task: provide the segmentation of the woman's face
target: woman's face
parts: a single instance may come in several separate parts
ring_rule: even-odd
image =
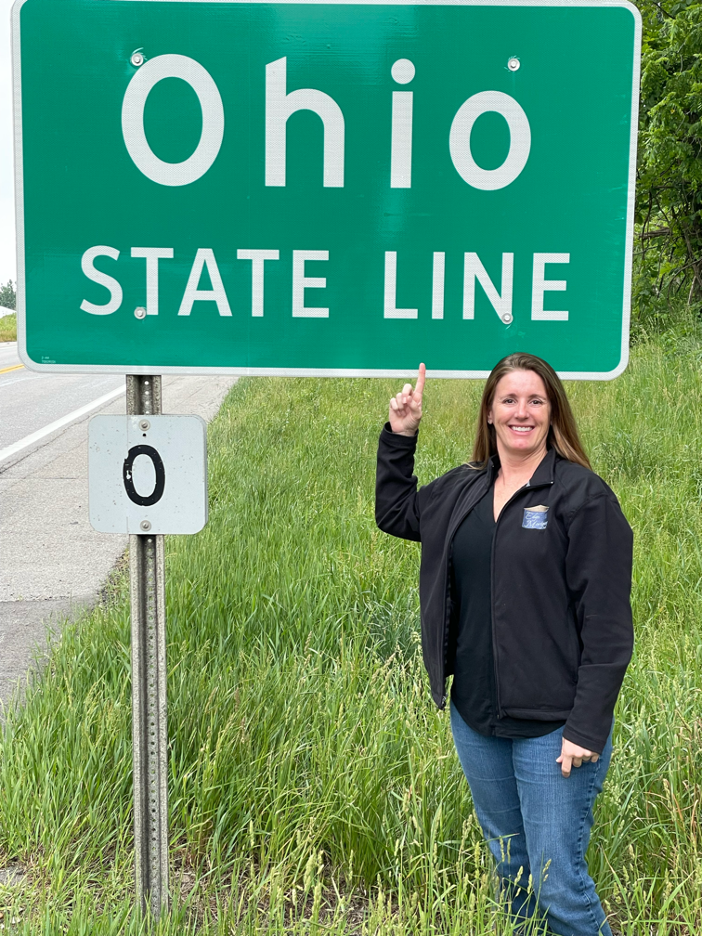
[[[551,407],[542,378],[532,370],[514,370],[502,377],[497,384],[491,408],[488,413],[488,421],[495,426],[498,453],[503,460],[505,456],[524,458],[546,450],[546,441],[550,424]]]

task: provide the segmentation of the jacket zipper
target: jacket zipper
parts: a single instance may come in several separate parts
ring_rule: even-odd
[[[496,636],[495,632],[494,599],[495,553],[495,548],[499,524],[507,509],[515,498],[526,489],[530,490],[553,485],[553,480],[547,482],[543,482],[532,487],[529,482],[517,490],[502,508],[496,522],[493,538],[491,557],[491,626],[493,653],[493,663],[498,712],[496,716],[500,719],[505,717],[501,704]]]

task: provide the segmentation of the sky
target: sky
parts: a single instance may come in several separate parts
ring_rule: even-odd
[[[0,284],[4,284],[10,279],[16,282],[16,249],[14,205],[13,134],[12,115],[12,86],[10,28],[10,17],[12,0],[0,0]]]

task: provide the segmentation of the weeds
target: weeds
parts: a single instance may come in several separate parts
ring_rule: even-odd
[[[370,380],[250,379],[236,386],[209,430],[210,523],[198,536],[167,539],[168,668],[170,785],[169,800],[174,908],[157,933],[423,934],[480,934],[510,931],[497,909],[491,866],[453,748],[447,718],[431,704],[418,642],[418,546],[380,534],[372,520],[376,440],[395,381]],[[612,383],[571,384],[569,393],[595,468],[613,486],[635,531],[634,597],[636,648],[616,712],[614,757],[598,809],[588,861],[616,933],[688,936],[702,929],[699,750],[702,742],[702,513],[700,337],[693,327],[638,345],[627,373]],[[0,866],[20,865],[25,874],[0,890],[5,932],[33,934],[135,934],[147,931],[133,911],[128,582],[118,575],[102,605],[62,632],[41,677],[29,679],[24,707],[8,711],[0,751]],[[480,386],[464,381],[429,381],[417,466],[422,483],[469,457]]]
[[[0,317],[0,342],[17,341],[17,325],[16,314],[17,313]]]

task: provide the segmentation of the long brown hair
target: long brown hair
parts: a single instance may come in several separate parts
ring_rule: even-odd
[[[551,366],[545,361],[533,355],[519,352],[509,355],[497,363],[487,379],[480,406],[476,435],[473,449],[472,462],[480,467],[486,467],[489,458],[497,452],[495,427],[488,423],[488,414],[492,406],[498,382],[507,374],[516,370],[533,371],[543,380],[551,407],[550,424],[546,445],[553,448],[563,458],[591,469],[591,465],[580,440],[575,420],[561,380]]]

